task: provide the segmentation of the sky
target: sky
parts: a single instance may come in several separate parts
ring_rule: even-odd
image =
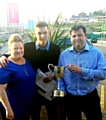
[[[88,14],[95,11],[102,10],[106,11],[106,0],[75,0],[3,0],[1,4],[0,2],[0,23],[2,22],[6,22],[7,20],[7,14],[6,7],[7,3],[18,3],[19,11],[19,19],[21,23],[25,23],[29,20],[27,19],[37,19],[37,17],[38,15],[40,19],[43,19],[43,15],[46,19],[54,20],[59,13],[62,12],[64,18],[68,19],[73,15],[77,15],[82,12],[84,12]]]

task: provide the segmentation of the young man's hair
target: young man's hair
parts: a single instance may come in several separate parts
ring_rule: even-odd
[[[46,27],[46,25],[48,29],[48,24],[44,21],[40,21],[36,23],[35,22],[35,27]]]
[[[76,30],[82,29],[85,34],[86,34],[86,28],[82,25],[75,25],[71,28],[70,32],[70,36],[73,30],[78,31]]]

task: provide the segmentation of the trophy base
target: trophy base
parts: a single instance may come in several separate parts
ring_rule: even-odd
[[[61,90],[55,90],[54,93],[54,97],[64,97],[64,92]]]

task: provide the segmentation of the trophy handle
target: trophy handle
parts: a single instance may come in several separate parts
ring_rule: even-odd
[[[54,65],[52,64],[48,64],[48,68],[51,73],[52,71],[50,68],[50,66],[54,67]]]

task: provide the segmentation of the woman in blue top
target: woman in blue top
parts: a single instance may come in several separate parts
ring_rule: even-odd
[[[8,58],[9,60],[9,64],[4,68],[0,68],[0,100],[3,106],[1,107],[5,108],[4,111],[6,114],[6,118],[12,120],[29,120],[32,112],[34,111],[35,96],[36,90],[35,79],[36,75],[30,64],[28,60],[23,57],[24,53],[24,47],[23,43],[22,38],[20,35],[16,34],[12,34],[9,39],[8,46],[11,54]]]

